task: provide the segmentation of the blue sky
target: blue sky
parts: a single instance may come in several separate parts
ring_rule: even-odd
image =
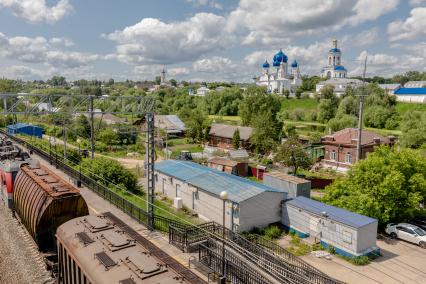
[[[136,80],[153,79],[165,65],[169,76],[181,80],[231,81],[246,82],[261,72],[260,66],[266,59],[270,60],[281,47],[291,61],[298,60],[302,74],[318,75],[324,63],[333,38],[337,38],[343,53],[343,62],[351,75],[361,75],[361,59],[368,55],[368,75],[389,76],[411,70],[426,71],[426,0],[246,0],[119,0],[0,0],[0,76],[23,79],[45,79],[55,75],[63,75],[70,79],[107,79],[111,77],[117,80],[132,79]]]

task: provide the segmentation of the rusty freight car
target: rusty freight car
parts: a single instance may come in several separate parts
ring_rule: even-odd
[[[47,168],[38,164],[32,165],[22,165],[15,179],[13,197],[15,210],[22,222],[37,244],[41,252],[53,252],[55,249],[55,237],[56,229],[62,224],[74,218],[89,214],[88,207],[79,190],[68,183]]]

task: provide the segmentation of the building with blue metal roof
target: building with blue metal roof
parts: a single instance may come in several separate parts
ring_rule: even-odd
[[[220,198],[220,193],[226,189],[229,197],[226,203],[226,226],[236,231],[246,231],[256,227],[264,227],[271,223],[277,222],[281,221],[281,202],[286,199],[286,194],[283,190],[274,188],[240,177],[188,161],[167,160],[155,163],[155,176],[156,180],[155,187],[156,192],[160,193],[169,198],[174,200],[176,207],[180,207],[179,203],[188,207],[198,214],[201,218],[222,223],[223,211],[223,202]]]
[[[303,237],[312,237],[317,239],[324,247],[333,246],[337,253],[348,256],[356,256],[368,254],[378,250],[376,246],[378,220],[314,200],[301,196],[295,198],[285,202],[283,206],[282,217],[283,224]]]
[[[35,136],[39,138],[42,138],[42,134],[43,130],[41,127],[29,124],[23,123],[15,123],[17,124],[8,125],[7,128],[7,133],[11,135],[18,134],[23,134],[33,136]]]
[[[394,94],[396,96],[397,100],[402,102],[421,103],[426,103],[426,87],[421,87],[423,88],[401,88],[395,91]]]

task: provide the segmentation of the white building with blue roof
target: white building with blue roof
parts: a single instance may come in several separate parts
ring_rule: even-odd
[[[288,60],[288,56],[280,49],[274,56],[272,60],[272,66],[266,59],[262,66],[263,71],[261,76],[255,78],[255,83],[259,86],[266,86],[269,93],[274,93],[283,94],[284,90],[288,90],[291,94],[295,94],[296,88],[302,84],[302,80],[301,76],[298,62],[295,60],[290,64]]]
[[[346,68],[342,65],[342,53],[337,44],[337,39],[333,40],[333,47],[329,50],[328,55],[328,62],[327,66],[323,67],[322,72],[322,77],[327,79],[334,78],[346,78],[347,76],[347,72]]]
[[[378,220],[340,208],[333,206],[301,196],[299,196],[284,203],[282,213],[282,223],[301,237],[313,237],[325,247],[333,247],[338,254],[350,257],[363,255],[367,255],[371,253],[378,253],[379,249],[376,245],[377,236]]]
[[[264,227],[272,223],[281,221],[281,205],[288,195],[283,190],[272,188],[262,184],[188,161],[168,160],[155,163],[155,191],[173,200],[177,198],[181,200],[183,204],[198,214],[200,218],[210,221],[214,221],[221,224],[223,216],[223,202],[220,198],[220,193],[225,189],[228,193],[229,198],[226,203],[226,211],[225,215],[226,227],[236,231],[247,231],[255,227]]]

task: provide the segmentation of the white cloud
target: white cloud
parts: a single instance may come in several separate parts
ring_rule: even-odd
[[[146,18],[136,24],[103,36],[118,43],[116,50],[117,57],[120,61],[131,64],[170,64],[194,60],[204,54],[226,48],[230,43],[231,39],[229,35],[224,32],[225,18],[209,13],[199,13],[184,21],[180,22],[176,22],[166,23],[154,18]]]
[[[57,40],[53,38],[49,40],[43,37],[37,37],[33,38],[27,37],[8,37],[0,32],[0,55],[2,57],[27,63],[44,63],[53,67],[74,68],[84,66],[96,60],[101,58],[99,55],[87,53],[75,52],[66,52],[55,47]]]
[[[341,1],[319,0],[307,0],[303,1],[283,0],[257,1],[259,0],[241,0],[237,9],[232,12],[228,18],[227,29],[231,32],[240,34],[245,38],[243,43],[248,44],[278,44],[289,38],[294,38],[295,36],[306,35],[322,32],[329,32],[340,28],[347,24],[356,25],[368,21],[374,20],[381,16],[395,9],[398,4],[398,0],[349,0]]]
[[[352,44],[356,46],[366,46],[371,44],[378,40],[379,36],[379,28],[375,27],[374,28],[367,30],[361,32],[355,36],[352,36],[350,41],[351,41]]]
[[[211,58],[206,58],[198,60],[193,63],[193,68],[195,72],[215,73],[220,72],[228,72],[233,70],[236,68],[236,64],[233,63],[231,59],[218,56],[215,56]]]
[[[426,0],[410,0],[410,5],[415,6],[417,6],[421,5],[426,4]]]
[[[39,22],[44,22],[53,23],[58,21],[68,14],[72,11],[72,6],[70,5],[68,0],[61,0],[57,1],[55,5],[49,6],[46,4],[46,0],[0,0],[0,8],[3,7],[10,9],[15,16],[22,18],[30,22],[36,23]]]
[[[357,60],[362,61],[364,61],[366,56],[367,56],[367,62],[369,66],[372,65],[394,65],[398,63],[398,58],[395,56],[381,53],[379,54],[368,54],[367,51],[362,51],[358,57],[357,56]]]
[[[419,7],[411,10],[409,17],[403,21],[399,20],[392,22],[388,25],[388,33],[390,41],[395,41],[407,39],[413,39],[417,37],[426,35],[426,7]]]
[[[49,43],[56,45],[61,45],[66,47],[70,47],[75,45],[73,41],[71,39],[60,37],[54,37],[49,40]]]
[[[219,10],[223,9],[223,6],[219,3],[217,1],[211,0],[186,0],[186,2],[190,3],[195,6],[208,6],[212,8],[219,9]]]

